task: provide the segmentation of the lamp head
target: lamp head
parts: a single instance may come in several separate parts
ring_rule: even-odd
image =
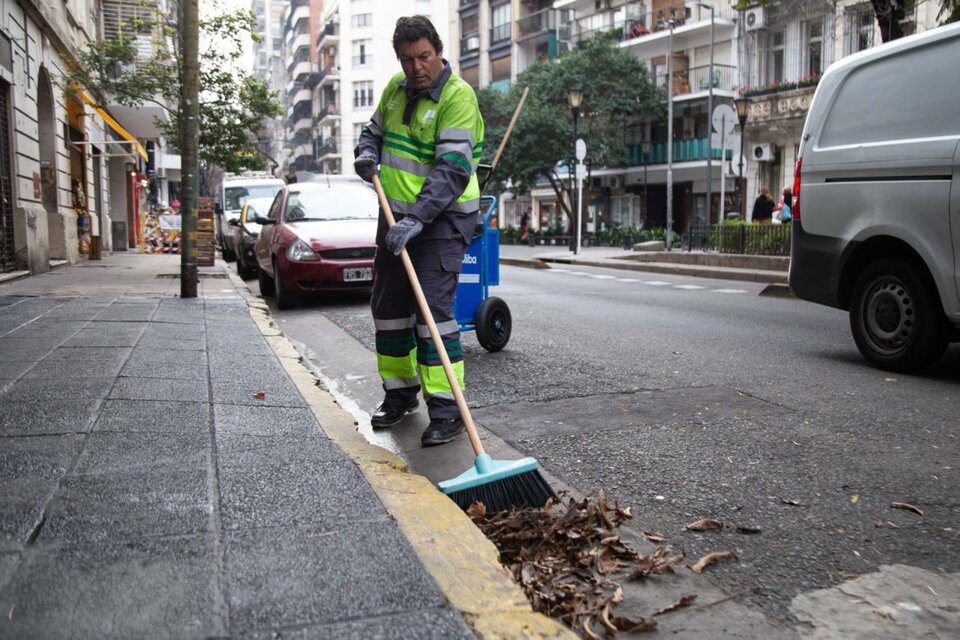
[[[568,99],[570,107],[573,110],[579,111],[582,103],[583,91],[579,86],[568,90]]]
[[[745,126],[745,124],[748,118],[749,98],[745,97],[736,98],[735,100],[736,111],[741,127]]]

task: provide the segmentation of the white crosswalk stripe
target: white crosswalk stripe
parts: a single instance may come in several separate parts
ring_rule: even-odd
[[[612,280],[617,282],[630,283],[639,283],[650,286],[659,287],[670,287],[677,289],[689,291],[704,290],[708,290],[712,292],[728,294],[742,294],[749,292],[743,289],[725,288],[710,289],[710,288],[702,285],[688,284],[675,284],[671,282],[658,280],[647,280],[645,281],[633,278],[622,278],[610,275],[589,273],[560,268],[549,268],[548,273],[564,274],[581,277],[589,277],[598,280]]]

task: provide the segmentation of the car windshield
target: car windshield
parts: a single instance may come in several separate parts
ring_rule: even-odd
[[[291,191],[287,199],[284,217],[287,222],[305,221],[354,220],[376,219],[378,215],[378,203],[375,193],[370,189],[361,185],[336,185],[329,187],[313,188]]]
[[[253,222],[257,216],[266,217],[271,205],[273,201],[273,198],[249,198],[246,203],[247,206],[246,215],[244,222]]]
[[[283,185],[245,185],[247,186],[228,187],[224,189],[225,201],[224,208],[227,210],[240,210],[247,199],[252,198],[266,197],[273,198]]]

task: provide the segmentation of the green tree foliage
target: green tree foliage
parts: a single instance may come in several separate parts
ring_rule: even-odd
[[[568,90],[577,86],[584,91],[576,135],[586,141],[588,151],[585,162],[591,166],[604,167],[626,166],[629,160],[625,131],[628,127],[641,125],[645,119],[658,120],[665,114],[665,94],[655,88],[650,80],[647,68],[632,54],[615,46],[613,38],[599,34],[554,63],[537,63],[523,72],[507,95],[487,88],[477,93],[486,127],[486,138],[483,162],[491,163],[525,86],[530,88],[527,101],[503,152],[493,179],[500,188],[508,181],[513,192],[524,193],[544,177],[549,180],[563,205],[569,186],[557,169],[573,162],[574,148],[573,122],[568,100]]]
[[[236,61],[242,56],[244,39],[257,39],[253,11],[236,10],[202,18],[200,23],[201,43],[208,43],[201,55],[201,81],[199,154],[202,163],[217,165],[230,172],[266,168],[265,158],[257,152],[258,136],[265,118],[281,115],[282,109],[267,84],[236,68]],[[129,20],[117,34],[106,34],[103,40],[89,42],[79,54],[79,64],[65,80],[68,86],[75,84],[93,91],[99,99],[130,107],[157,105],[167,112],[169,118],[157,119],[156,125],[174,148],[179,144],[181,78],[182,58],[179,52],[176,24],[177,16],[158,13],[153,9],[152,17]],[[150,58],[139,55],[140,50],[150,50]]]

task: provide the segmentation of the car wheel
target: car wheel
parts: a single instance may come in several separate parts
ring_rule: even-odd
[[[283,281],[276,262],[274,261],[273,265],[274,269],[274,280],[273,278],[276,300],[278,309],[282,310],[291,308],[295,306],[297,302],[297,297],[293,294],[284,286]]]
[[[222,258],[227,262],[231,262],[236,260],[236,255],[234,251],[228,246],[226,242],[221,242],[221,250]]]
[[[504,348],[509,340],[512,327],[512,317],[508,306],[501,298],[491,297],[482,302],[478,308],[475,317],[476,334],[480,345],[489,352],[495,352]]]
[[[252,279],[256,274],[252,266],[248,266],[246,259],[244,259],[242,255],[238,255],[237,260],[237,270],[238,274],[243,280]]]
[[[258,273],[258,278],[261,297],[274,296],[275,290],[274,279],[269,276],[264,269],[261,268]]]
[[[879,368],[899,372],[908,372],[936,361],[945,350],[948,340],[947,328],[936,290],[927,273],[914,263],[901,258],[891,258],[877,261],[869,265],[858,278],[853,289],[850,308],[850,321],[852,333],[859,350],[868,361]]]

